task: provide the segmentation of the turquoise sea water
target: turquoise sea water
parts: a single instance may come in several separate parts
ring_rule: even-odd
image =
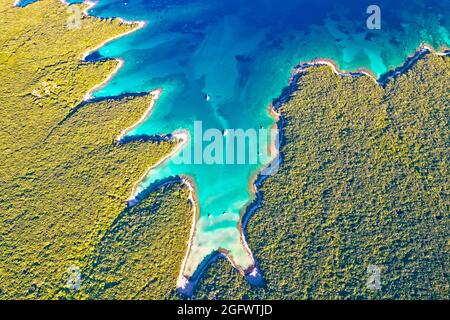
[[[400,66],[424,41],[438,49],[441,45],[450,46],[450,2],[425,0],[368,1],[364,0],[246,0],[100,0],[89,14],[102,17],[121,17],[127,20],[148,21],[147,27],[109,44],[90,58],[124,58],[125,65],[106,86],[94,93],[94,97],[99,98],[134,92],[146,92],[160,87],[164,90],[149,119],[129,135],[166,135],[181,129],[188,130],[194,141],[194,121],[201,121],[203,129],[216,128],[222,132],[226,129],[252,129],[271,128],[276,122],[269,114],[267,107],[288,83],[292,68],[299,63],[322,57],[334,60],[341,70],[355,71],[359,68],[368,69],[378,77],[395,67]],[[182,271],[183,276],[191,277],[201,262],[214,251],[223,249],[240,269],[248,270],[254,263],[239,230],[240,213],[254,197],[249,185],[257,173],[267,162],[266,158],[255,164],[234,165],[218,164],[178,164],[170,159],[151,172],[138,188],[142,192],[173,176],[187,176],[195,183],[199,205],[199,219],[192,247]],[[367,6],[377,4],[381,10],[381,30],[369,30],[366,26]],[[193,149],[193,144],[188,144],[184,149]]]

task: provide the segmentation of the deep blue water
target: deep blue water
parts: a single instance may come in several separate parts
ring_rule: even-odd
[[[95,97],[113,96],[131,92],[145,92],[157,88],[164,90],[149,120],[130,135],[151,135],[168,134],[181,129],[187,129],[194,140],[194,121],[201,121],[203,128],[232,129],[259,129],[272,127],[276,121],[269,115],[267,107],[288,83],[291,70],[296,64],[321,57],[333,59],[341,69],[351,71],[365,67],[378,77],[401,64],[424,42],[438,48],[442,45],[450,46],[450,1],[412,0],[378,1],[354,0],[188,0],[101,0],[89,13],[102,17],[116,17],[149,22],[146,27],[99,50],[99,56],[111,58],[124,58],[125,65],[110,83],[96,92]],[[246,270],[253,265],[253,259],[243,244],[238,227],[241,212],[254,196],[248,187],[251,181],[268,159],[264,158],[256,164],[235,165],[177,164],[170,160],[151,172],[141,185],[139,191],[150,188],[166,177],[179,175],[188,176],[196,185],[200,211],[196,235],[183,274],[188,277],[192,275],[201,261],[214,250],[224,249],[239,267]],[[366,27],[367,7],[375,3],[381,8],[381,30],[370,30]],[[193,149],[189,144],[184,150]]]

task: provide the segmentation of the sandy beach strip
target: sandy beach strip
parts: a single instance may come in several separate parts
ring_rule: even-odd
[[[177,288],[186,289],[190,281],[189,277],[185,276],[184,272],[186,268],[187,262],[192,250],[192,247],[196,231],[198,219],[199,219],[199,204],[195,184],[192,179],[186,176],[181,179],[190,191],[188,199],[192,203],[193,207],[193,215],[192,222],[189,239],[187,244],[187,248],[179,273],[177,281]]]

